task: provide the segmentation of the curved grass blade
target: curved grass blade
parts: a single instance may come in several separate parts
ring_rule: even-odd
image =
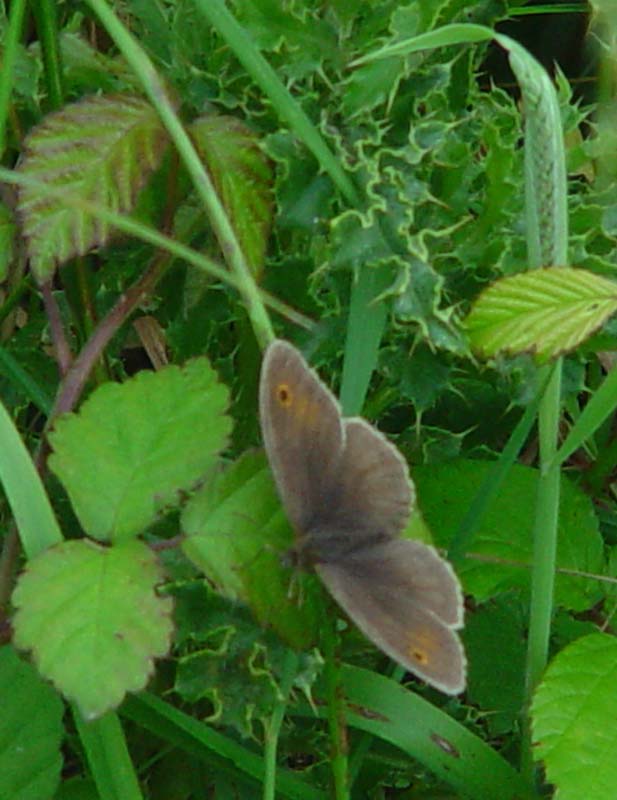
[[[595,432],[615,410],[617,406],[617,370],[613,369],[607,376],[602,385],[595,392],[583,410],[580,416],[558,451],[555,456],[555,463],[561,464],[576,450],[595,433]]]
[[[61,542],[63,538],[43,485],[30,456],[14,424],[4,406],[0,403],[0,475],[0,479],[15,518],[23,548],[30,559],[47,548]]]

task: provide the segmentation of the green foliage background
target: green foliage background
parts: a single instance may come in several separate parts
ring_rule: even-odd
[[[607,797],[617,790],[614,768],[598,755],[617,744],[611,704],[615,660],[610,627],[615,571],[613,360],[617,245],[612,86],[595,54],[586,53],[594,92],[579,94],[547,52],[536,53],[553,72],[566,151],[570,272],[550,273],[555,289],[532,272],[530,289],[514,282],[507,304],[538,294],[545,327],[536,337],[525,318],[498,348],[492,331],[481,361],[467,315],[478,295],[527,269],[530,235],[525,154],[532,108],[522,108],[517,83],[498,65],[498,46],[445,37],[441,46],[370,60],[370,54],[454,23],[496,26],[533,10],[504,2],[312,2],[149,0],[0,4],[4,70],[0,79],[0,134],[3,192],[0,208],[0,396],[4,405],[1,526],[4,538],[0,600],[16,630],[0,651],[0,681],[11,701],[0,725],[0,799],[239,797],[355,797],[540,797]],[[451,699],[393,672],[389,662],[336,614],[313,575],[296,573],[280,560],[293,541],[260,453],[256,402],[261,347],[272,333],[299,346],[352,414],[361,412],[399,446],[411,465],[420,500],[408,533],[449,549],[469,599],[464,637],[469,663],[468,692]],[[533,354],[553,358],[577,347],[559,361],[561,432],[578,431],[566,444],[568,474],[560,477],[556,586],[549,668],[529,711],[529,627],[538,477],[554,468],[531,421],[545,388]],[[578,24],[582,52],[584,25],[610,49],[611,23],[600,5],[537,18],[545,44]],[[518,460],[502,484],[494,469],[518,435]],[[589,321],[559,301],[584,286]],[[568,771],[580,740],[590,741],[587,772]],[[192,138],[181,147],[172,120],[181,119]],[[72,703],[66,716],[46,678]],[[31,652],[33,666],[17,657],[14,645]],[[38,714],[28,712],[23,696],[37,697]],[[549,325],[545,298],[560,306]],[[203,163],[212,187],[194,177]],[[531,741],[547,780],[531,762]],[[35,475],[26,452],[33,454],[45,485]],[[26,744],[16,734],[31,725]]]

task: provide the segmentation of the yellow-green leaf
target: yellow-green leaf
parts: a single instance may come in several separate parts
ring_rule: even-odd
[[[617,309],[617,284],[586,270],[562,267],[532,270],[499,280],[480,295],[464,323],[472,347],[481,357],[489,358],[503,351],[514,354],[532,351],[541,363],[574,349],[605,323]]]
[[[87,540],[73,540],[48,549],[28,563],[26,571],[21,575],[12,599],[17,611],[14,620],[14,643],[18,648],[31,650],[40,673],[53,682],[68,699],[76,701],[84,717],[91,719],[118,705],[127,691],[138,691],[144,687],[153,668],[153,658],[165,655],[169,647],[172,631],[171,614],[172,600],[157,596],[156,589],[162,578],[156,558],[150,549],[142,542],[134,540],[110,547],[104,547]]]

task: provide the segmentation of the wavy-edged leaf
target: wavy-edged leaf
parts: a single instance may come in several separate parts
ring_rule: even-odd
[[[499,280],[479,296],[464,323],[472,348],[483,357],[491,357],[502,351],[513,353],[533,352],[539,361],[543,362],[574,349],[605,323],[617,309],[617,284],[585,270],[563,267],[551,267],[532,270]]]
[[[617,642],[614,637],[604,634],[592,634],[576,641],[560,652],[551,663],[535,695],[532,706],[532,726],[535,758],[544,760],[548,778],[557,788],[556,798],[560,800],[602,800],[617,796],[617,760],[613,757],[617,747]]]
[[[116,212],[126,212],[132,209],[137,195],[154,169],[159,165],[168,140],[167,134],[153,108],[144,100],[136,97],[115,95],[104,97],[90,97],[47,116],[42,123],[32,130],[26,141],[26,155],[19,169],[22,174],[55,189],[65,189],[71,196]],[[82,255],[108,241],[111,231],[108,223],[76,208],[74,203],[66,207],[60,194],[47,195],[39,189],[23,185],[19,190],[18,209],[21,217],[32,270],[38,282],[43,283],[51,277],[56,266],[77,255]]]
[[[0,797],[12,800],[39,800],[53,796],[59,782],[62,763],[61,745],[63,737],[62,719],[64,710],[62,702],[56,692],[42,680],[33,667],[19,658],[12,646],[0,647],[0,684],[3,688],[2,697],[2,712],[0,716]]]
[[[17,611],[14,620],[14,644],[21,649],[31,650],[40,673],[51,681],[69,699],[75,701],[85,719],[93,719],[119,704],[127,691],[138,691],[144,687],[153,669],[153,659],[167,654],[172,634],[171,612],[172,600],[155,594],[162,577],[156,558],[147,546],[135,539],[107,548],[87,540],[72,540],[51,548],[29,562],[26,570],[20,577],[12,598]]]
[[[456,568],[465,588],[479,603],[509,590],[529,592],[533,554],[533,523],[537,490],[538,470],[515,464],[509,471],[507,480],[483,516],[474,533],[467,556]],[[603,596],[598,584],[587,577],[576,577],[576,571],[601,574],[604,570],[603,544],[596,515],[590,499],[578,486],[563,476],[560,491],[559,541],[556,565],[573,573],[556,575],[555,598],[557,603],[573,610],[587,610]],[[459,459],[446,463],[413,468],[413,474],[419,504],[438,546],[447,547],[493,463],[479,460]]]
[[[177,663],[174,688],[182,700],[191,703],[201,702],[207,716],[202,718],[225,729],[232,728],[243,737],[255,739],[258,732],[255,722],[269,718],[280,701],[282,672],[289,666],[290,655],[287,646],[271,631],[263,631],[255,622],[246,606],[230,602],[216,593],[202,580],[171,587],[175,602],[176,640],[182,653]],[[295,678],[294,685],[309,692],[315,676],[322,666],[322,658],[314,653],[307,653],[300,657],[293,656]]]
[[[139,727],[150,731],[159,738],[164,730],[165,741],[180,749],[191,753],[191,757],[198,759],[211,774],[216,769],[222,774],[230,772],[239,777],[243,784],[247,779],[251,782],[241,797],[255,798],[262,796],[264,769],[264,758],[255,751],[255,747],[246,747],[239,743],[236,737],[218,731],[212,726],[147,692],[128,697],[122,708],[122,716],[136,722]],[[312,777],[302,778],[299,770],[277,765],[276,780],[276,790],[280,797],[292,800],[327,800],[328,794],[316,787]]]
[[[123,384],[108,383],[96,390],[84,404],[79,413],[67,415],[58,420],[49,438],[54,451],[49,460],[50,466],[65,486],[80,521],[88,534],[100,540],[136,535],[154,520],[161,509],[176,502],[179,491],[191,489],[213,466],[230,433],[231,422],[225,414],[228,398],[228,389],[218,382],[216,374],[204,357],[187,362],[183,367],[169,366],[157,372],[142,372]]]
[[[259,275],[262,269],[273,216],[273,201],[272,190],[273,174],[270,162],[259,146],[258,138],[249,128],[236,118],[226,116],[208,115],[195,121],[190,127],[197,149],[204,160],[247,260],[254,274]]]

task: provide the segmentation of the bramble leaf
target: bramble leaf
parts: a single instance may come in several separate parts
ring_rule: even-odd
[[[115,95],[104,97],[90,97],[47,116],[30,134],[26,142],[26,155],[19,169],[20,173],[56,190],[65,189],[74,201],[69,205],[64,202],[61,194],[47,194],[38,186],[21,186],[17,206],[21,217],[32,270],[39,284],[49,280],[56,266],[77,255],[82,255],[108,241],[112,231],[107,223],[76,207],[79,200],[119,212],[131,211],[137,195],[150,175],[159,165],[169,138],[154,109],[145,100],[135,97]]]
[[[190,128],[198,150],[205,162],[247,260],[254,274],[259,275],[262,269],[273,216],[272,171],[269,161],[259,147],[258,139],[248,127],[233,117],[210,115],[196,120]]]
[[[617,795],[617,762],[611,756],[617,746],[617,730],[614,723],[617,716],[617,696],[614,689],[617,678],[617,643],[614,637],[606,634],[592,634],[576,641],[560,652],[548,667],[543,680],[536,692],[532,707],[532,727],[535,757],[544,761],[549,781],[556,786],[558,800],[572,800],[583,797],[587,800],[603,800]]]
[[[499,280],[483,292],[476,301],[464,324],[473,349],[486,359],[504,351],[511,353],[533,352],[539,362],[544,362],[574,349],[605,323],[617,309],[617,284],[602,277],[582,269],[554,267],[532,270]]]
[[[17,585],[12,598],[17,610],[14,620],[14,642],[18,648],[31,650],[40,673],[51,681],[68,699],[76,702],[85,719],[92,719],[117,706],[127,691],[138,691],[144,687],[153,669],[153,659],[167,654],[172,632],[171,614],[172,600],[157,596],[155,589],[162,578],[156,558],[145,544],[134,539],[107,548],[88,540],[72,540],[48,549],[29,562]]]
[[[179,492],[191,489],[212,467],[230,432],[231,422],[224,413],[229,395],[204,357],[189,362],[182,367],[170,366],[156,372],[142,372],[124,384],[108,383],[96,390],[77,413],[60,418],[49,438],[54,451],[49,460],[50,467],[64,484],[81,523],[88,534],[102,541],[137,535],[152,522],[163,508],[177,502]]]

